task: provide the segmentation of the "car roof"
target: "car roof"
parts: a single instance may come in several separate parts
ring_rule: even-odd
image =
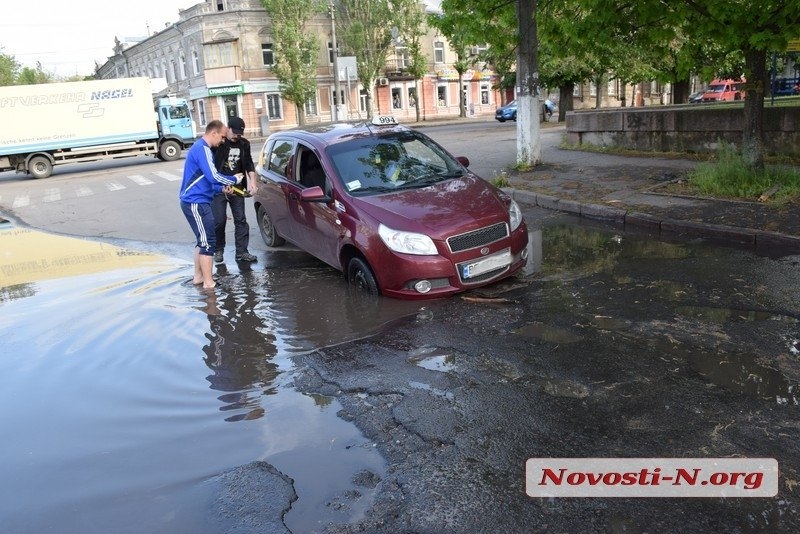
[[[279,137],[292,137],[303,140],[311,144],[328,146],[355,138],[372,137],[378,137],[392,133],[409,132],[409,128],[398,124],[392,125],[376,125],[366,122],[340,122],[319,125],[298,127],[273,133],[270,138]]]

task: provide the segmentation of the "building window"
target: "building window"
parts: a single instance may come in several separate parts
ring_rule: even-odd
[[[596,82],[591,81],[589,84],[589,95],[593,97],[593,96],[597,96],[597,87],[595,83]]]
[[[488,84],[480,84],[480,100],[482,105],[488,105],[490,102],[490,88]]]
[[[181,78],[178,77],[178,68],[177,63],[173,58],[171,61],[172,73],[173,81],[177,81]]]
[[[341,100],[337,99],[336,93],[335,91],[335,87],[331,87],[331,101],[333,106],[337,105],[346,103],[345,102],[345,91],[342,89],[340,89],[339,94]]]
[[[268,117],[273,120],[282,119],[282,106],[280,94],[276,93],[271,93],[266,95]]]
[[[412,108],[415,108],[416,104],[416,89],[415,87],[412,87],[408,88],[408,106]]]
[[[264,66],[270,67],[274,66],[274,56],[273,47],[272,43],[262,43],[261,47],[262,49],[262,57]]]
[[[396,47],[395,49],[396,67],[397,71],[401,71],[409,67],[410,65],[409,53],[408,48],[403,46],[404,47]]]
[[[573,88],[573,96],[576,97],[582,97],[582,86],[579,84],[575,84]]]
[[[444,43],[440,41],[436,41],[434,44],[434,63],[444,63]]]
[[[617,86],[618,80],[614,79],[608,81],[608,94],[609,96],[613,96],[617,94]]]
[[[447,107],[448,103],[447,102],[447,85],[438,85],[437,88],[437,98],[439,107]]]
[[[187,77],[186,62],[185,57],[183,53],[182,52],[179,56],[180,79],[184,79]]]
[[[205,104],[204,100],[197,100],[197,105],[199,124],[204,127],[207,123],[206,116]]]
[[[195,75],[199,75],[201,71],[200,66],[200,62],[199,55],[197,51],[192,51],[192,56],[193,70],[194,70],[193,74]]]
[[[391,89],[392,97],[392,105],[393,109],[402,109],[402,105],[401,88],[399,87],[394,87]]]
[[[306,116],[318,116],[318,109],[317,105],[316,96],[305,103],[305,112]]]
[[[359,94],[359,109],[362,113],[367,111],[367,102],[368,94],[366,90],[367,89],[360,89]]]
[[[206,67],[210,68],[230,66],[234,65],[234,61],[235,57],[233,45],[235,43],[228,41],[230,42],[216,43],[209,44],[204,46],[204,63]]]

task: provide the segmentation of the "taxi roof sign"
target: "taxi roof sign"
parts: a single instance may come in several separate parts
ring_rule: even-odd
[[[395,125],[399,124],[399,123],[394,116],[386,115],[377,115],[372,118],[371,124],[381,126],[388,125]]]

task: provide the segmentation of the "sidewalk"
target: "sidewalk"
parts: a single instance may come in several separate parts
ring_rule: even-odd
[[[611,155],[552,147],[542,152],[543,164],[528,172],[511,171],[509,179],[514,197],[520,202],[606,221],[633,230],[642,230],[659,235],[683,235],[730,241],[766,251],[800,253],[800,202],[775,206],[759,202],[734,201],[669,194],[665,186],[695,167],[697,162],[693,160]]]

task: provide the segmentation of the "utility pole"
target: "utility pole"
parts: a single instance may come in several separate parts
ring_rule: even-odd
[[[338,63],[338,43],[336,38],[335,21],[335,11],[334,0],[329,0],[329,10],[331,21],[332,50],[334,78],[334,109],[332,109],[332,118],[334,122],[339,121],[342,115],[343,103],[341,102],[342,98],[340,87]]]

